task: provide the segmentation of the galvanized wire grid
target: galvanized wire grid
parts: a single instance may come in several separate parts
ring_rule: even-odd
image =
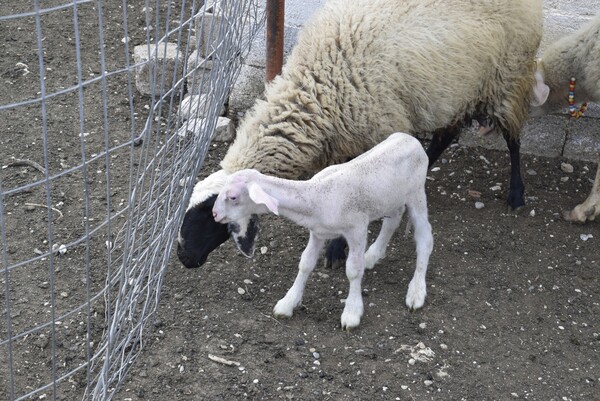
[[[144,336],[158,305],[163,277],[186,205],[221,110],[253,38],[264,22],[264,2],[257,0],[223,0],[205,5],[198,0],[180,2],[107,0],[11,1],[0,3],[0,101],[0,235],[3,243],[0,258],[0,294],[5,306],[0,309],[0,392],[10,400],[33,399],[112,399],[144,344]],[[192,111],[203,118],[182,120],[178,105],[187,92],[207,94],[206,102]],[[176,62],[172,79],[166,72],[168,63],[161,58],[162,42],[174,42],[184,58]],[[204,43],[212,69],[187,69],[193,48]],[[152,94],[144,97],[136,91],[136,69],[152,65],[147,72]],[[133,46],[146,45],[151,60],[134,64]]]

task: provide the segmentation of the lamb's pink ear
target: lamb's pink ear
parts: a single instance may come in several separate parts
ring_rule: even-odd
[[[532,100],[531,105],[535,107],[539,107],[543,105],[547,100],[549,95],[550,89],[545,83],[541,72],[536,70],[535,74],[536,83],[534,87],[534,95]]]
[[[248,186],[249,195],[252,201],[258,204],[263,204],[272,212],[278,216],[278,200],[265,192],[257,183],[251,182]]]

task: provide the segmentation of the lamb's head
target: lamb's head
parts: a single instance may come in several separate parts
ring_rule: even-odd
[[[231,235],[239,250],[248,258],[253,256],[258,235],[258,214],[272,211],[277,214],[277,200],[269,196],[253,179],[261,174],[254,170],[243,170],[231,175],[218,195],[213,207],[213,217],[216,222],[228,224]]]

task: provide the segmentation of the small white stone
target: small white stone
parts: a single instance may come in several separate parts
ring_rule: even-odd
[[[481,209],[485,206],[483,202],[475,202],[475,208],[477,209]]]
[[[429,380],[425,380],[424,382],[425,386],[431,386],[433,383],[433,381]]]
[[[254,283],[252,281],[248,279],[244,279],[244,283],[249,285],[252,284]]]
[[[61,244],[58,248],[58,253],[62,255],[64,255],[67,251],[67,247],[63,244]]]
[[[427,324],[423,322],[424,323],[420,323],[419,326],[421,329],[425,329],[427,325]]]
[[[593,235],[591,234],[581,234],[580,237],[581,240],[586,241],[591,238],[593,238]]]
[[[246,292],[243,288],[240,287],[239,286],[237,290],[240,295],[244,295]]]
[[[264,246],[260,248],[261,255],[262,253],[263,255],[267,253],[268,249],[266,246]]]
[[[440,167],[434,167],[429,171],[436,172],[440,170]]]
[[[404,390],[408,389],[408,386],[406,385],[401,385],[401,389]]]
[[[532,209],[529,214],[531,218],[532,217],[535,217],[535,209]]]
[[[492,187],[491,186],[490,190],[495,191],[499,191],[501,190],[501,186],[497,185],[496,185]]]
[[[448,348],[449,347],[445,344],[444,343],[440,344],[440,348],[443,350],[447,350]]]
[[[566,173],[573,173],[574,169],[572,165],[568,163],[563,163],[565,162],[561,163],[561,170]]]
[[[412,359],[409,359],[408,363],[410,364],[408,365],[415,365],[416,361],[414,358],[410,358]]]

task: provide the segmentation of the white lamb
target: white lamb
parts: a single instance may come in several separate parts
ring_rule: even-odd
[[[347,163],[328,167],[307,181],[295,181],[264,175],[253,169],[242,170],[230,175],[215,202],[213,212],[214,220],[221,223],[232,223],[247,228],[252,215],[270,212],[283,216],[310,230],[310,237],[299,263],[299,272],[293,285],[273,309],[276,316],[291,317],[294,310],[301,302],[306,282],[316,263],[326,240],[342,236],[347,240],[349,251],[346,263],[346,274],[350,283],[349,292],[341,318],[342,329],[350,329],[358,326],[364,310],[361,292],[361,282],[365,268],[370,269],[384,256],[388,242],[399,224],[406,206],[413,227],[417,253],[416,270],[408,288],[406,303],[409,308],[416,309],[424,305],[426,294],[426,272],[433,245],[431,226],[428,220],[425,187],[428,158],[420,142],[407,134],[396,133],[369,151]],[[248,235],[241,228],[233,237],[241,251],[249,256],[253,254],[254,244],[245,243],[248,239],[253,242],[256,235]],[[381,218],[383,222],[379,236],[366,252],[368,226],[371,221]]]

